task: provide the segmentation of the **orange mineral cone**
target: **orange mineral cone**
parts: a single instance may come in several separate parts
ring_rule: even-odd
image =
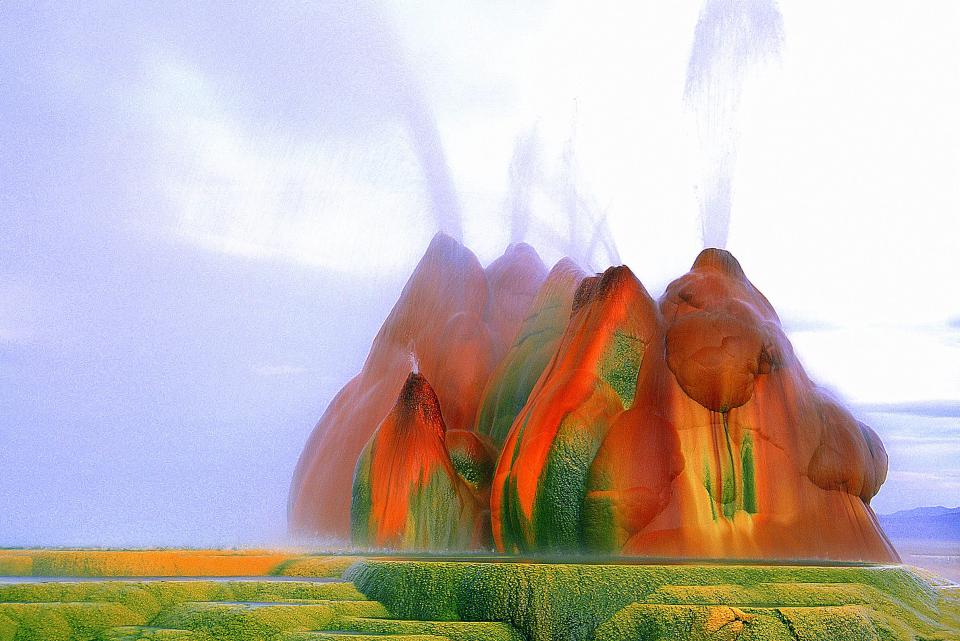
[[[353,485],[351,512],[352,537],[355,544],[369,547],[414,550],[439,550],[466,549],[478,545],[473,536],[480,530],[477,520],[482,511],[471,491],[455,471],[445,443],[446,430],[436,395],[422,375],[410,373],[391,412],[380,424],[358,460]]]
[[[587,543],[599,549],[627,554],[738,558],[818,558],[887,561],[898,559],[868,505],[886,474],[886,455],[877,436],[811,382],[794,354],[771,305],[748,280],[733,255],[723,250],[704,250],[689,273],[670,284],[660,302],[665,332],[660,369],[645,370],[656,363],[650,354],[643,364],[637,386],[637,399],[648,399],[620,417],[608,434],[592,466],[587,498],[593,536]]]
[[[392,408],[413,363],[433,384],[446,425],[453,429],[472,429],[480,399],[491,373],[512,341],[527,310],[523,309],[534,296],[547,271],[534,250],[525,244],[513,245],[485,271],[473,253],[448,236],[437,234],[406,284],[399,299],[374,340],[361,372],[337,394],[312,432],[302,452],[292,481],[288,503],[288,522],[291,533],[302,536],[337,538],[345,542],[350,536],[349,511],[354,465],[376,428]]]
[[[657,334],[657,309],[649,295],[627,267],[621,266],[582,281],[575,295],[571,318],[557,351],[539,379],[507,436],[494,478],[491,500],[492,531],[498,548],[508,551],[531,550],[576,550],[582,547],[581,515],[587,472],[595,454],[609,427],[624,408],[633,405],[637,373],[647,347]]]
[[[564,258],[553,267],[529,308],[512,346],[491,375],[483,395],[477,420],[476,431],[489,436],[498,445],[504,441],[515,418],[525,404],[534,385],[555,352],[569,321],[575,291],[585,275],[570,259]]]

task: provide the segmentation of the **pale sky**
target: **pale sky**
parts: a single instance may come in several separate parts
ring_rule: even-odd
[[[528,239],[550,263],[571,248],[566,197],[575,190],[582,234],[604,219],[620,255],[654,295],[688,269],[701,245],[698,215],[699,148],[693,115],[682,96],[700,2],[573,3],[335,2],[316,7],[251,3],[242,9],[176,1],[157,8],[104,2],[5,4],[0,8],[0,509],[0,545],[243,544],[283,540],[287,486],[301,446],[332,395],[358,370],[371,340],[437,225],[462,225],[464,242],[489,263],[511,239],[511,165],[519,142],[530,171]],[[784,37],[780,58],[750,73],[742,94],[728,247],[779,312],[804,365],[880,432],[890,456],[890,477],[873,504],[879,512],[960,501],[960,40],[960,9],[955,2],[780,2]],[[450,203],[439,218],[432,205],[445,197]],[[577,257],[602,270],[603,256]]]

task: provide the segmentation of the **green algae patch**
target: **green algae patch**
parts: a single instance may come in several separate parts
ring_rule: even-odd
[[[640,338],[618,330],[614,332],[612,342],[601,360],[599,373],[600,378],[610,385],[620,398],[625,409],[632,407],[636,390],[638,373],[645,353],[645,345]]]
[[[524,641],[523,637],[511,626],[503,623],[484,622],[403,620],[389,619],[344,618],[339,621],[338,630],[346,632],[374,635],[425,635],[446,637],[463,641]]]
[[[585,548],[601,554],[614,554],[618,547],[622,543],[616,520],[615,504],[612,498],[603,492],[608,491],[611,485],[608,474],[598,471],[594,471],[588,475],[588,485],[590,489],[585,496],[581,516],[581,530]]]
[[[554,552],[569,552],[583,549],[582,511],[590,466],[602,439],[603,425],[583,425],[584,417],[569,415],[562,420],[547,460],[534,505],[531,528],[536,541],[535,549]]]
[[[141,624],[145,622],[143,617],[116,603],[66,603],[0,603],[0,614],[4,619],[4,623],[0,624],[0,629],[6,638],[18,641],[41,641],[62,640],[80,641],[97,639],[103,631],[120,626]]]
[[[0,584],[0,641],[111,639],[198,639],[204,641],[239,638],[267,638],[291,627],[300,630],[305,623],[331,622],[335,617],[380,617],[389,615],[382,604],[367,600],[351,583],[341,582],[322,583],[289,581],[173,581],[107,582]],[[258,608],[243,603],[265,604]]]
[[[793,619],[808,639],[854,639],[865,628],[884,639],[934,638],[960,629],[960,621],[949,614],[948,600],[934,587],[905,568],[896,566],[819,567],[815,566],[653,565],[627,565],[413,561],[370,559],[357,562],[345,575],[369,598],[382,602],[394,616],[407,619],[485,621],[499,621],[511,624],[531,641],[603,638],[687,638],[683,636],[616,636],[613,632],[626,624],[627,614],[605,627],[602,638],[597,631],[622,611],[637,604],[668,609],[636,610],[647,617],[669,612],[673,618],[663,623],[663,630],[681,630],[689,624],[691,639],[703,633],[701,623],[720,616],[712,607],[736,608],[754,617],[749,625],[742,619],[743,639],[797,639],[789,635]],[[804,609],[817,608],[833,622],[818,628],[781,612],[783,608]],[[849,627],[847,637],[830,631]]]
[[[519,551],[526,552],[530,547],[527,542],[528,538],[526,532],[526,520],[521,512],[516,478],[511,475],[506,480],[502,488],[501,511],[501,533],[505,547],[510,551]],[[512,456],[512,462],[516,461],[519,449],[519,438]],[[527,426],[525,421],[523,427]],[[497,491],[494,487],[492,491]]]
[[[112,629],[106,632],[103,636],[104,641],[200,641],[201,637],[195,633],[187,630],[172,629],[143,626],[126,626]]]
[[[68,583],[54,583],[0,584],[0,608],[9,603],[59,604],[64,603],[117,603],[140,617],[149,617],[154,615],[160,610],[160,603],[143,584],[114,582]]]
[[[438,469],[432,473],[426,485],[409,489],[407,525],[400,548],[407,550],[436,550],[465,549],[469,547],[469,538],[472,533],[468,528],[461,527],[461,499],[457,492],[456,477],[448,477],[443,469]]]
[[[367,600],[350,582],[266,581],[184,581],[170,580],[142,582],[113,581],[72,583],[66,582],[0,584],[0,605],[7,603],[104,602],[115,602],[140,615],[151,617],[170,605],[193,601],[276,602],[296,600],[351,601]]]
[[[740,450],[741,466],[742,492],[743,509],[750,514],[756,514],[758,510],[757,506],[756,491],[755,466],[753,452],[753,440],[750,433],[746,432],[743,437]]]
[[[278,639],[287,632],[303,632],[338,626],[336,621],[361,618],[372,621],[390,614],[382,604],[368,600],[349,582],[268,581],[164,581],[113,581],[0,584],[0,641],[66,640],[158,640],[231,641],[235,639]]]
[[[294,558],[283,562],[269,573],[273,576],[315,577],[326,578],[339,578],[346,569],[356,561],[358,557],[344,556],[307,556]]]
[[[458,452],[450,452],[450,457],[454,470],[461,479],[470,486],[474,488],[488,488],[492,480],[494,471],[493,467],[487,464],[483,464],[473,459]]]
[[[306,632],[288,632],[281,635],[278,641],[451,641],[449,637],[423,634],[393,634],[389,635],[379,634],[368,634],[338,631],[310,631]]]
[[[290,605],[272,604],[262,607],[245,604],[213,603],[185,603],[164,612],[150,623],[154,627],[181,629],[192,631],[204,637],[221,641],[241,641],[245,639],[274,639],[286,631],[306,631],[323,628],[331,623],[335,616],[334,609],[326,605]]]
[[[529,398],[531,392],[553,357],[566,329],[570,315],[573,293],[582,276],[572,263],[558,272],[556,266],[544,286],[551,289],[541,290],[536,302],[531,307],[532,312],[524,321],[512,346],[491,376],[480,403],[475,430],[490,437],[501,448],[514,422]],[[554,275],[553,288],[549,287]]]
[[[825,639],[854,639],[865,641],[879,641],[878,631],[872,622],[869,610],[859,606],[841,606],[837,607],[789,608],[780,608],[779,611],[794,636],[801,641]]]
[[[498,446],[502,446],[514,421],[527,401],[530,393],[552,355],[552,351],[543,348],[543,345],[555,346],[560,334],[554,333],[544,339],[536,337],[523,337],[520,347],[513,348],[519,353],[510,354],[514,360],[501,366],[503,372],[500,379],[491,378],[491,382],[497,386],[487,390],[478,415],[476,431],[490,437]]]
[[[245,639],[272,641],[617,641],[660,640],[815,641],[828,640],[927,641],[960,640],[960,590],[900,566],[627,565],[380,559],[359,559],[345,572],[345,581],[108,581],[0,584],[0,641],[229,641]],[[311,557],[322,566],[330,557],[319,556]],[[304,565],[301,571],[324,571]],[[346,563],[346,556],[329,562]]]
[[[371,445],[369,442],[364,448],[356,464],[352,485],[350,513],[351,540],[355,545],[371,547],[375,543],[370,535],[371,527],[372,498],[371,491],[371,464],[372,458],[370,454]]]
[[[624,608],[598,627],[593,637],[597,641],[675,640],[710,641],[795,641],[789,630],[774,613],[747,612],[738,608],[726,606],[655,605],[635,603]]]

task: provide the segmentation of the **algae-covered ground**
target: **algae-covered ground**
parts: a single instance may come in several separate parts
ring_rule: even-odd
[[[808,641],[960,639],[960,588],[917,569],[899,566],[777,566],[705,564],[628,564],[532,562],[503,559],[405,559],[283,553],[264,551],[168,550],[142,551],[68,550],[0,550],[0,641],[55,640],[181,640],[210,641],[244,639],[275,641],[483,641],[763,640]]]

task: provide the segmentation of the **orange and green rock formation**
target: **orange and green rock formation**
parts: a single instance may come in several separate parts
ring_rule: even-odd
[[[885,475],[887,461],[878,437],[810,382],[793,353],[770,303],[754,288],[730,253],[708,249],[697,259],[690,273],[670,284],[657,307],[631,278],[620,277],[615,307],[596,296],[585,296],[590,313],[608,323],[631,317],[633,330],[582,322],[579,300],[555,362],[538,385],[550,395],[543,401],[534,393],[515,423],[500,460],[492,494],[492,530],[500,549],[575,549],[616,554],[721,558],[815,558],[896,560],[896,553],[883,535],[868,504]],[[605,347],[576,350],[568,360],[564,348],[577,341],[601,343]],[[599,290],[617,273],[615,268],[596,281]],[[533,442],[535,449],[517,448],[517,442]],[[617,372],[621,385],[608,377],[603,371]],[[615,396],[597,381],[605,381],[618,392]],[[602,365],[610,357],[615,366]]]
[[[516,417],[525,404],[534,386],[555,352],[569,320],[575,291],[585,275],[570,259],[563,259],[553,267],[532,303],[513,344],[492,374],[484,392],[477,421],[476,431],[487,435],[499,445],[503,443]]]
[[[422,375],[413,373],[408,376],[392,411],[381,423],[360,456],[354,477],[351,511],[352,539],[358,544],[372,547],[417,550],[469,549],[478,546],[484,530],[480,516],[484,509],[475,496],[475,491],[462,480],[450,457],[445,441],[446,431],[437,396]],[[480,481],[475,472],[481,466],[473,465],[466,475]]]
[[[582,551],[607,554],[724,558],[818,558],[885,561],[898,559],[868,504],[886,477],[887,459],[880,438],[807,377],[767,299],[754,287],[729,251],[710,249],[699,254],[689,273],[671,283],[656,302],[628,268],[620,265],[588,279],[566,258],[547,273],[533,249],[515,244],[485,270],[468,250],[447,237],[436,237],[377,337],[363,370],[330,405],[303,452],[290,493],[290,525],[295,532],[341,534],[352,486],[355,516],[366,507],[392,517],[390,523],[362,519],[354,541],[378,547],[484,547],[488,531],[498,549],[505,552]],[[414,355],[423,388],[436,390],[438,426],[401,431],[394,405]],[[426,469],[443,471],[443,491],[427,492]],[[443,534],[420,534],[437,526],[421,511],[436,510]],[[382,488],[382,505],[369,493]]]
[[[533,248],[523,244],[512,245],[499,260],[484,269],[472,252],[448,236],[437,234],[414,271],[394,307],[375,338],[361,372],[338,393],[310,435],[296,467],[288,501],[288,520],[291,531],[300,535],[336,537],[345,540],[350,536],[350,508],[353,473],[362,450],[393,405],[414,362],[431,383],[438,397],[446,425],[452,429],[472,429],[479,403],[490,374],[514,339],[526,310],[547,272]]]
[[[655,304],[627,267],[618,267],[581,282],[574,299],[572,316],[557,350],[514,423],[504,445],[495,476],[491,500],[492,529],[498,549],[510,551],[551,550],[577,550],[583,548],[582,513],[588,471],[601,442],[618,415],[633,404],[637,374],[647,346],[654,337],[657,327],[648,321]]]

